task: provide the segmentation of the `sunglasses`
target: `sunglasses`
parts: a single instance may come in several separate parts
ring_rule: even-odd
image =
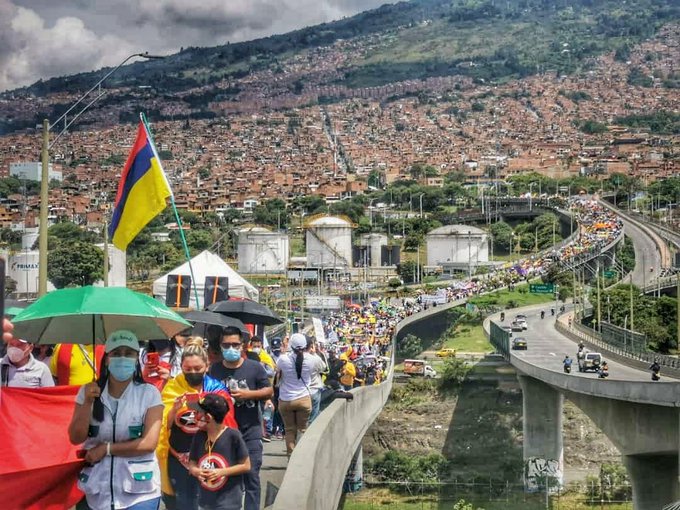
[[[221,347],[224,348],[240,348],[242,344],[240,343],[221,343]]]

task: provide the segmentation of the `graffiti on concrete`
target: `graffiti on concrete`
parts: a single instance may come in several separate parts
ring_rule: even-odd
[[[537,457],[531,457],[525,460],[524,478],[526,491],[531,492],[544,491],[547,483],[550,492],[557,492],[563,482],[563,472],[561,459],[548,459]]]

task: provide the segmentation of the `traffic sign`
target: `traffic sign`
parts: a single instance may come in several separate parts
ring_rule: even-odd
[[[603,273],[604,277],[607,278],[613,278],[617,276],[617,271],[613,270],[605,270]]]
[[[550,294],[555,292],[555,286],[551,282],[546,284],[530,284],[529,289],[530,293]]]

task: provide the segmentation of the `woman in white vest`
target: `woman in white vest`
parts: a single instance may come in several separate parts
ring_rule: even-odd
[[[82,386],[76,398],[76,404],[69,430],[69,438],[72,444],[83,444],[87,466],[80,472],[78,486],[85,493],[88,506],[93,510],[158,510],[161,495],[159,467],[155,454],[161,425],[163,406],[159,390],[143,381],[138,359],[140,346],[134,333],[121,329],[111,334],[106,343],[99,379],[95,382]]]

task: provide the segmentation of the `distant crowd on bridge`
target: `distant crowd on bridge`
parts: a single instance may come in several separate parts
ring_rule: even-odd
[[[83,445],[82,454],[88,466],[80,474],[78,486],[85,496],[78,509],[108,509],[112,507],[138,510],[157,509],[162,499],[167,509],[260,509],[261,492],[259,472],[262,462],[263,442],[284,439],[286,455],[291,456],[300,437],[325,407],[338,397],[351,400],[353,388],[380,384],[388,373],[393,339],[398,322],[433,305],[418,298],[407,298],[398,306],[384,298],[346,306],[344,312],[332,314],[323,321],[323,339],[295,333],[289,337],[268,339],[247,335],[234,326],[211,331],[205,339],[182,334],[142,344],[131,331],[118,330],[101,346],[59,344],[51,351],[5,334],[6,354],[0,361],[3,387],[39,387],[57,385],[80,385],[69,430],[70,442]],[[572,205],[578,213],[579,235],[564,247],[503,266],[485,275],[452,284],[442,290],[447,302],[463,299],[543,275],[552,263],[606,245],[618,236],[622,227],[620,219],[591,200],[577,199]]]

